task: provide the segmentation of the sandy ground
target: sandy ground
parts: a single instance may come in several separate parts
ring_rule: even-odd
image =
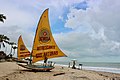
[[[1,63],[0,64],[0,80],[120,80],[120,74],[109,73],[105,72],[98,72],[94,71],[82,70],[73,69],[60,66],[56,66],[55,69],[51,70],[51,72],[34,72],[20,67],[14,62],[3,62]]]

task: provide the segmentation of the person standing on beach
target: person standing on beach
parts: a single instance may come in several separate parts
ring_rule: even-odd
[[[48,59],[46,55],[44,53],[44,61],[45,67],[47,65],[47,61]]]
[[[74,61],[73,59],[73,64],[72,69],[76,69],[75,65],[76,65],[75,59]]]
[[[69,69],[70,67],[70,61],[68,67]]]

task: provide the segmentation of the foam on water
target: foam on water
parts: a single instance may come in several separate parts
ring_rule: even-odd
[[[82,66],[82,69],[87,70],[99,71],[103,72],[107,72],[116,73],[120,73],[120,68],[113,68],[101,67],[94,67],[86,66]],[[55,64],[59,66],[68,67],[68,65],[57,64]],[[78,66],[75,67],[78,68]]]
[[[82,69],[87,70],[99,71],[106,72],[116,73],[120,73],[120,63],[92,63],[88,62],[90,63],[81,63],[83,64]],[[67,62],[57,62],[57,64],[54,64],[58,66],[68,67]],[[77,66],[76,66],[77,68],[79,67]],[[39,63],[40,63],[40,62],[39,61]],[[99,64],[99,65],[98,66],[98,64]]]
[[[84,66],[83,69],[88,70],[100,71],[105,72],[120,73],[120,68],[113,68],[101,67],[90,67]]]

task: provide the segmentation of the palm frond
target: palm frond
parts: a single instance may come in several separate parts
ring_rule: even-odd
[[[2,42],[3,46],[4,48],[5,46],[4,42],[3,44]]]
[[[9,44],[9,41],[4,40],[5,43]]]
[[[16,46],[12,46],[13,49],[17,49],[19,47]]]
[[[2,16],[4,20],[5,18],[6,20],[6,16]]]
[[[7,17],[2,14],[0,14],[0,21],[4,23],[4,19],[7,19],[5,18]]]
[[[16,45],[16,43],[14,42],[9,42],[9,45]]]
[[[0,21],[4,23],[4,21],[1,17],[0,20]]]
[[[11,40],[6,36],[4,36],[5,41],[6,40]]]

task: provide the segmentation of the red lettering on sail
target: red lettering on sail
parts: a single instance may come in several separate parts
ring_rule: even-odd
[[[42,57],[42,53],[38,53],[37,55],[36,53],[36,58]]]
[[[40,58],[41,56],[41,58],[45,56],[46,55],[48,57],[54,56],[58,55],[58,51],[49,51],[49,52],[37,53],[35,57],[38,58]],[[42,56],[42,54],[43,54],[43,55]]]
[[[46,46],[41,46],[37,47],[37,50],[44,50],[51,49],[55,49],[55,46],[51,45],[50,46],[48,45]]]
[[[20,52],[20,54],[25,54],[26,53],[30,54],[29,50],[28,52]]]
[[[31,55],[29,54],[23,54],[25,55],[20,55],[20,57],[27,57]]]

